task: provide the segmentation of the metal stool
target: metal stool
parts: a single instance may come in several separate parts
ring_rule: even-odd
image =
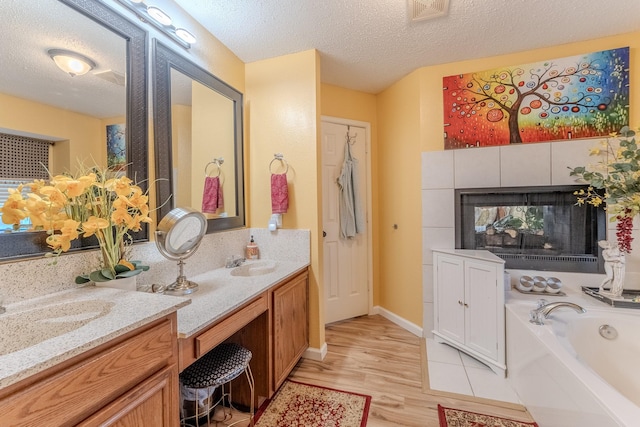
[[[232,418],[231,408],[236,409],[232,406],[231,393],[231,381],[238,377],[244,372],[248,381],[251,392],[251,397],[249,418],[245,418],[228,425],[232,426],[242,421],[250,419],[250,425],[254,426],[254,380],[249,364],[252,354],[249,350],[235,343],[222,343],[210,351],[187,368],[180,374],[181,392],[181,425],[207,426],[212,420],[211,413],[219,403],[223,403],[224,421]],[[221,397],[212,405],[214,391],[221,386]],[[224,406],[224,400],[226,396],[230,405],[227,410]],[[195,424],[191,424],[191,420],[195,420]],[[228,384],[228,391],[224,390]],[[206,424],[203,422],[206,417]]]

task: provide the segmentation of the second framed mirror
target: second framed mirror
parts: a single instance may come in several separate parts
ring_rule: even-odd
[[[162,218],[175,207],[187,207],[204,213],[207,218],[207,233],[245,226],[242,120],[243,98],[241,93],[202,68],[155,40],[153,46],[153,93],[155,149],[157,188],[158,217]]]

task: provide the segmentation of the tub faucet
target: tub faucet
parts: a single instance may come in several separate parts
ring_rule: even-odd
[[[574,309],[578,313],[584,313],[587,311],[580,306],[574,303],[568,302],[553,302],[541,306],[535,310],[531,310],[530,315],[530,322],[537,325],[544,325],[543,319],[548,318],[549,314],[556,309],[560,307],[568,307]]]

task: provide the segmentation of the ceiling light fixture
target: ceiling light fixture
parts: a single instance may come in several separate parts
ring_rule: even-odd
[[[85,74],[96,67],[96,63],[87,57],[78,53],[72,51],[61,49],[48,49],[48,54],[59,68],[73,77]]]
[[[175,34],[180,38],[186,42],[192,44],[196,42],[196,40],[195,36],[188,31],[182,28],[178,28],[175,30]]]
[[[163,11],[159,8],[154,6],[147,6],[147,12],[152,19],[165,26],[171,26],[172,22],[171,18]]]
[[[149,5],[145,4],[144,0],[114,0],[131,11],[143,22],[150,24],[186,49],[190,48],[192,44],[196,42],[196,37],[190,32],[183,28],[178,28],[172,24],[172,20],[170,16],[157,6]]]

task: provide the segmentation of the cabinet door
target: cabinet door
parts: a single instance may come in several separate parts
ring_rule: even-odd
[[[177,395],[178,390],[177,373],[177,367],[172,365],[134,388],[85,421],[81,423],[76,427],[88,427],[109,425],[115,427],[174,427],[179,425],[178,400]]]
[[[459,258],[438,254],[436,258],[435,273],[436,297],[436,318],[435,320],[436,330],[447,337],[460,343],[464,343],[465,326],[464,319],[465,312],[464,301],[464,262]]]
[[[465,260],[465,300],[466,304],[465,323],[465,343],[469,348],[495,360],[498,353],[498,318],[497,295],[498,289],[496,265]]]
[[[293,368],[308,346],[308,313],[307,290],[308,273],[305,272],[273,291],[273,367],[274,389],[278,388]]]

